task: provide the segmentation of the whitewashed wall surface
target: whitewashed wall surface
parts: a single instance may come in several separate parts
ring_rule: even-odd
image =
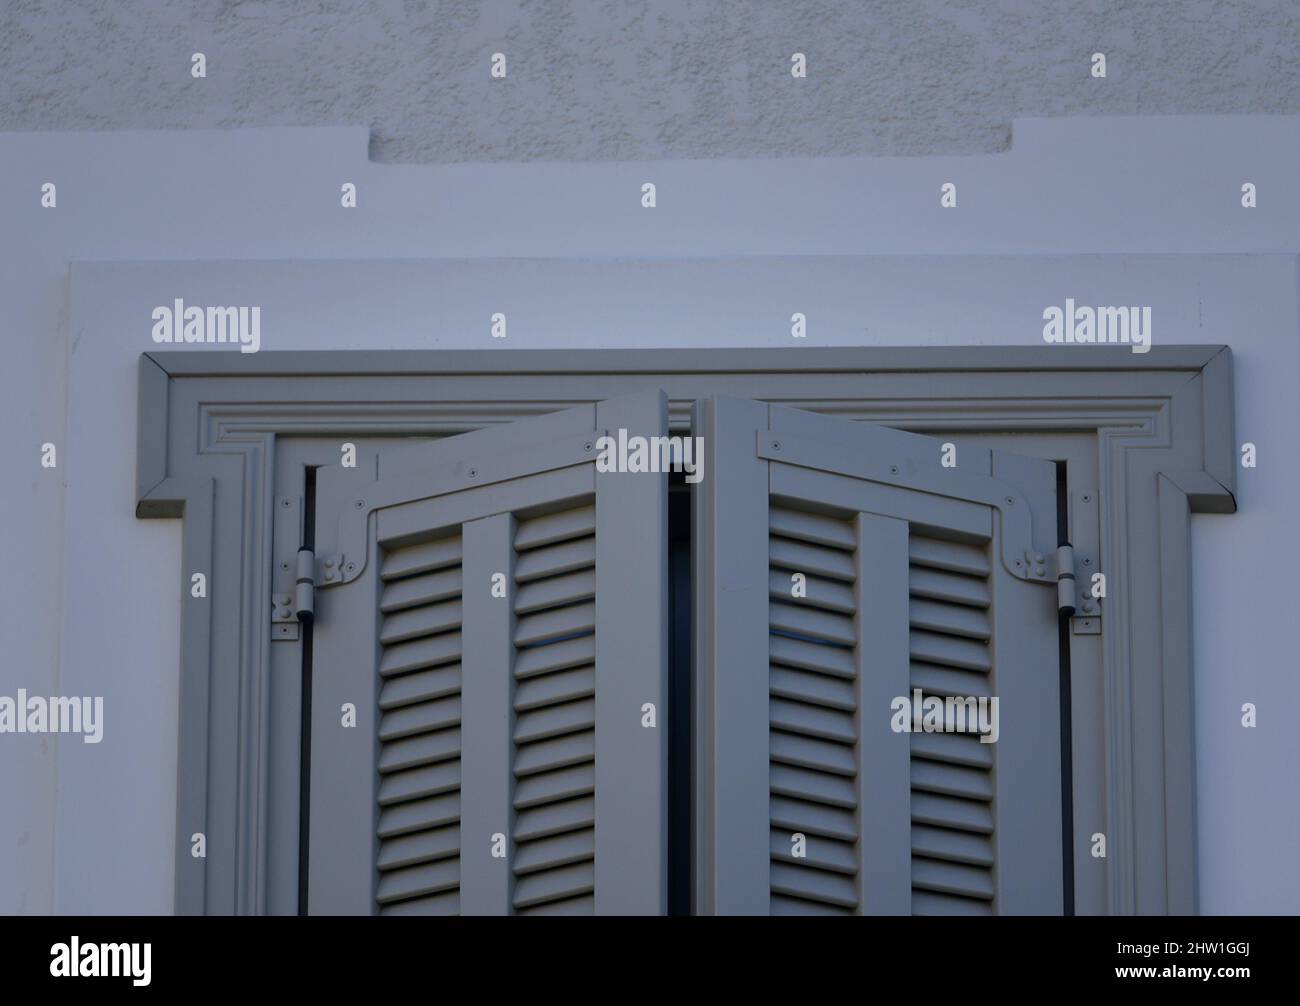
[[[312,17],[287,18],[275,4],[93,3],[53,6],[15,1],[0,13],[0,325],[6,570],[0,614],[0,693],[101,694],[112,713],[94,753],[77,738],[0,736],[0,912],[171,912],[175,836],[178,621],[173,572],[181,561],[178,523],[135,520],[136,359],[153,345],[147,307],[173,300],[261,305],[261,349],[494,348],[485,319],[508,311],[511,347],[788,346],[791,310],[808,314],[808,346],[1042,345],[1043,307],[1065,301],[1152,306],[1154,344],[1227,343],[1235,355],[1237,440],[1256,444],[1259,466],[1239,472],[1237,515],[1193,517],[1199,905],[1207,913],[1300,911],[1294,837],[1300,833],[1300,684],[1291,629],[1300,417],[1300,116],[1300,13],[1293,4],[1048,4],[1031,15],[1023,3],[322,4]],[[507,54],[506,77],[490,76],[492,53]],[[57,445],[58,467],[41,466],[44,443]],[[1240,725],[1245,702],[1258,707],[1256,728]],[[806,54],[807,77],[792,75],[792,53]],[[957,206],[940,206],[944,184],[955,185]],[[657,190],[653,213],[641,205],[646,182]],[[196,52],[206,55],[206,77],[191,75]],[[356,208],[341,206],[346,183],[356,186]]]

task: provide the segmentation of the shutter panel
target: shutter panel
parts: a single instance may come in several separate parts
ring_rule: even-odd
[[[1062,903],[1057,620],[1055,605],[1055,470],[1050,462],[963,447],[956,468],[941,467],[941,440],[761,403],[719,398],[699,402],[694,420],[715,461],[695,499],[698,637],[696,641],[697,911],[724,914],[967,914],[1060,912]],[[915,689],[925,699],[952,700],[951,714],[975,712],[980,700],[998,699],[998,740],[984,744],[974,732],[895,732],[895,712],[910,722]]]
[[[387,453],[378,459],[377,478],[341,468],[321,469],[317,484],[317,599],[313,651],[309,909],[325,914],[655,914],[666,908],[667,475],[596,471],[600,435],[667,435],[667,398],[653,391]],[[656,705],[657,726],[641,727],[642,704]],[[341,726],[343,703],[356,706],[356,728]],[[493,580],[505,585],[506,597],[493,596]]]

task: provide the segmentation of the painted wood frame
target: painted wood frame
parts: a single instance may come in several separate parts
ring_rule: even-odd
[[[176,910],[186,914],[261,914],[267,906],[268,761],[275,443],[278,438],[444,436],[656,387],[667,391],[672,427],[685,430],[695,400],[722,393],[918,431],[938,429],[976,433],[1089,434],[1097,439],[1100,566],[1107,573],[1109,598],[1101,647],[1103,685],[1102,738],[1087,778],[1076,764],[1075,786],[1103,786],[1108,855],[1100,900],[1088,910],[1119,914],[1188,914],[1196,911],[1196,833],[1191,646],[1190,513],[1233,513],[1235,466],[1231,351],[1225,346],[1160,346],[1140,355],[1119,347],[948,347],[936,348],[303,352],[242,354],[208,350],[143,353],[139,365],[137,517],[183,519],[183,569],[210,568],[210,603],[183,608],[178,762]],[[207,834],[207,859],[191,859],[189,839],[195,831]]]

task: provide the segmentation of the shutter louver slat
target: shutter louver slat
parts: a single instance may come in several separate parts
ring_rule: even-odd
[[[424,765],[458,757],[460,750],[460,730],[441,730],[431,734],[403,738],[385,743],[382,747],[379,762],[379,770],[383,773]]]
[[[460,720],[460,701],[458,696],[451,696],[446,698],[403,707],[383,713],[380,718],[379,735],[380,742],[444,730],[457,725]]]
[[[523,585],[517,591],[515,601],[515,612],[521,615],[547,608],[589,600],[595,597],[595,574],[593,568]]]
[[[515,744],[524,744],[534,741],[594,728],[595,718],[595,708],[593,698],[551,705],[522,713],[517,716],[514,734]]]
[[[425,897],[420,897],[381,906],[380,914],[386,916],[456,916],[460,914],[459,890],[453,890],[446,893]]]
[[[513,804],[517,810],[594,793],[595,783],[594,768],[591,761],[565,769],[554,770],[544,773],[520,778],[515,785]]]
[[[529,842],[514,859],[513,870],[517,876],[593,859],[595,852],[593,829],[563,833],[549,838],[544,838]]]
[[[415,576],[422,573],[454,566],[459,568],[462,557],[462,544],[459,535],[394,550],[386,555],[381,567],[381,578],[385,581]]]
[[[851,909],[809,900],[802,900],[773,893],[770,899],[770,915],[775,916],[830,916],[839,917],[853,914]]]
[[[990,870],[982,868],[918,857],[913,860],[913,888],[991,901],[994,893]]]
[[[769,524],[772,535],[799,543],[819,544],[850,553],[856,548],[856,541],[852,527],[848,522],[835,518],[774,505],[769,505]],[[849,566],[848,578],[853,579],[852,566]]]
[[[594,506],[586,505],[518,522],[515,530],[514,607],[516,614],[514,679],[514,743],[513,908],[519,914],[590,914],[594,907],[595,815],[595,651],[596,515]]]
[[[769,658],[771,663],[814,671],[852,681],[857,676],[852,651],[842,648],[825,646],[811,641],[800,640],[774,634],[769,637]]]
[[[773,537],[770,541],[769,558],[771,566],[785,570],[820,576],[851,584],[856,577],[851,557],[843,551],[784,538]],[[788,592],[789,581],[787,576],[784,589]]]
[[[381,839],[414,831],[438,827],[459,821],[460,798],[458,792],[443,796],[411,801],[394,807],[381,808],[377,833]]]
[[[590,916],[595,914],[595,900],[593,896],[587,895],[556,901],[551,901],[529,906],[519,910],[517,914],[533,916],[558,916],[562,917],[579,916]]]
[[[914,597],[911,601],[909,615],[911,625],[915,628],[985,641],[992,635],[987,614],[979,609]]]
[[[376,899],[382,914],[453,914],[459,910],[461,670],[454,662],[460,657],[460,535],[389,551],[380,566],[385,583],[381,597],[380,713],[378,731],[380,772],[377,865],[379,877]]]
[[[992,813],[987,804],[963,799],[936,795],[914,790],[912,798],[912,821],[921,823],[986,834],[991,834],[993,829]]]
[[[856,698],[851,684],[841,679],[773,665],[770,674],[770,687],[772,695],[805,703],[852,712],[856,709]]]
[[[545,870],[519,878],[515,886],[514,905],[519,911],[571,898],[594,891],[594,854],[592,859],[556,869]]]
[[[911,789],[968,799],[990,801],[993,797],[992,781],[988,772],[978,769],[957,766],[920,759],[914,759],[911,768]]]
[[[772,730],[769,739],[769,757],[772,762],[816,771],[822,773],[852,777],[856,772],[856,765],[851,752],[842,744],[787,733],[777,730]]]
[[[386,807],[406,801],[459,790],[460,782],[460,767],[458,761],[446,761],[440,763],[389,773],[381,780],[378,797],[380,807]]]
[[[918,889],[913,891],[913,914],[919,916],[991,916],[993,912],[992,903],[988,901],[939,894]]]
[[[924,693],[940,696],[962,696],[989,697],[993,694],[988,674],[917,662],[910,665],[910,679],[913,686],[921,688]]]
[[[594,737],[588,731],[541,741],[535,741],[517,749],[514,764],[515,774],[518,778],[592,761],[595,755]]]
[[[537,612],[518,619],[515,634],[515,644],[521,647],[539,645],[595,631],[595,605],[587,602]]]
[[[527,649],[516,654],[514,677],[520,681],[555,671],[593,663],[595,658],[594,634],[567,640],[555,641],[546,646]]]
[[[911,636],[911,652],[914,660],[947,665],[959,668],[987,672],[992,669],[988,648],[980,642],[927,631],[912,631]]]
[[[385,614],[411,607],[460,597],[462,587],[461,568],[457,566],[441,571],[394,581],[386,584],[381,594],[380,611]]]
[[[843,646],[851,646],[856,638],[852,619],[843,615],[819,610],[814,607],[774,600],[769,603],[770,622],[771,628],[807,640],[831,643]]]
[[[912,825],[912,844],[914,853],[932,858],[981,866],[992,867],[994,860],[992,840],[987,836],[929,827],[922,825]]]
[[[914,565],[910,569],[909,585],[911,597],[944,601],[987,609],[991,603],[987,582],[981,577],[961,575]]]
[[[913,733],[911,739],[912,757],[921,757],[933,760],[987,769],[991,769],[993,764],[993,753],[990,746],[981,744],[977,737],[946,734]]]
[[[459,886],[459,860],[451,858],[417,866],[392,870],[381,874],[376,899],[383,906],[416,896],[457,890]]]
[[[770,812],[773,825],[784,829],[789,833],[802,832],[840,840],[850,844],[856,840],[857,828],[854,813],[843,809],[786,798],[774,794],[770,802]]]
[[[814,835],[806,835],[806,848],[804,857],[795,858],[788,834],[784,829],[774,827],[770,835],[770,851],[773,860],[851,876],[856,875],[857,865],[852,845],[839,841],[829,841]]]
[[[820,772],[794,768],[787,765],[773,764],[770,771],[771,793],[852,809],[857,805],[852,783],[849,779]]]
[[[378,868],[383,871],[446,858],[459,854],[459,825],[451,827],[434,829],[391,837],[382,842],[378,859]]]
[[[856,732],[852,714],[802,702],[791,702],[774,696],[770,703],[770,722],[773,729],[842,743],[851,746],[855,740]]]
[[[589,536],[541,548],[533,553],[524,552],[519,555],[515,572],[516,583],[525,584],[548,577],[593,567],[595,560],[595,536]],[[516,549],[520,547],[516,538]]]
[[[582,828],[588,828],[594,824],[594,799],[589,796],[541,805],[519,811],[516,816],[515,837],[522,844],[534,839],[542,838]]]
[[[458,694],[461,686],[461,668],[458,663],[426,671],[415,672],[385,681],[381,689],[379,704],[380,709],[385,711],[416,703]]]
[[[446,632],[435,636],[398,643],[385,647],[381,657],[379,673],[384,678],[410,671],[452,662],[460,658],[462,650],[461,634],[457,632]]]
[[[909,559],[912,567],[930,568],[968,575],[973,577],[986,578],[990,572],[989,562],[984,546],[947,541],[913,534],[909,541]]]
[[[856,886],[853,879],[826,871],[806,867],[803,860],[798,866],[782,861],[774,860],[771,865],[771,888],[773,893],[785,895],[807,901],[819,902],[852,910],[857,904]]]
[[[459,599],[450,601],[408,608],[384,616],[380,639],[381,644],[386,645],[441,633],[460,625],[462,621],[461,605]]]
[[[805,582],[806,596],[799,598],[803,605],[825,609],[832,612],[851,613],[855,610],[856,604],[851,586],[824,578],[808,574]],[[769,596],[776,600],[782,600],[791,596],[792,579],[789,574],[773,568],[769,575]]]
[[[594,535],[596,526],[596,512],[593,504],[529,519],[516,530],[515,546],[518,551],[538,550],[553,543],[575,538],[589,538]],[[591,558],[594,563],[594,551]]]
[[[593,696],[595,689],[594,666],[587,666],[520,681],[516,686],[514,703],[516,710],[520,712],[557,703]]]

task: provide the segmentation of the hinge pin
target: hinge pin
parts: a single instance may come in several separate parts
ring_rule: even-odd
[[[1075,611],[1076,589],[1074,567],[1074,555],[1072,545],[1068,542],[1060,545],[1057,550],[1057,561],[1058,607],[1060,614],[1066,617],[1074,616]]]
[[[310,623],[314,616],[314,580],[315,558],[313,550],[305,547],[299,549],[297,559],[297,574],[295,594],[295,609],[299,622]]]

